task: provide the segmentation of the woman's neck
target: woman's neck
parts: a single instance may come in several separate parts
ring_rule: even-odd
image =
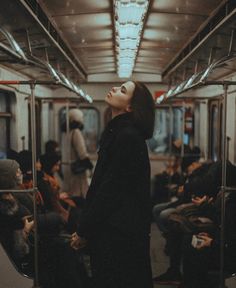
[[[112,119],[119,115],[127,113],[126,111],[116,110],[117,109],[112,109]]]

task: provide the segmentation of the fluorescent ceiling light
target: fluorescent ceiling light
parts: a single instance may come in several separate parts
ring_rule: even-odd
[[[115,12],[115,18],[116,40],[116,44],[118,75],[121,78],[127,78],[131,76],[133,70],[136,57],[140,42],[140,39],[143,27],[143,23],[147,10],[149,2],[148,0],[114,0]]]

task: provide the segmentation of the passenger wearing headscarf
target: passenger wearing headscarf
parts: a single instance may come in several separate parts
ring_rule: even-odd
[[[62,168],[64,179],[63,191],[64,191],[72,195],[81,196],[85,199],[88,188],[89,183],[88,182],[87,170],[79,174],[73,174],[71,170],[70,163],[78,159],[87,161],[88,169],[92,169],[92,164],[89,159],[89,157],[82,132],[80,131],[83,129],[84,123],[83,115],[82,111],[76,108],[77,109],[69,109],[69,127],[70,129],[68,138],[65,129],[65,122],[62,128],[63,132],[62,145],[62,163],[66,163]]]
[[[16,200],[12,193],[7,192],[0,194],[0,234],[1,242],[6,249],[11,253],[13,258],[19,259],[25,257],[29,252],[29,247],[26,241],[26,237],[30,230],[33,226],[33,221],[29,222],[22,218],[30,214],[28,210]],[[20,170],[19,165],[15,160],[6,159],[4,160],[0,160],[0,190],[4,190],[17,189],[18,185],[22,182],[22,175]]]

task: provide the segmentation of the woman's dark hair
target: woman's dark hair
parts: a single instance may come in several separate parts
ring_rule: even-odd
[[[57,141],[53,140],[48,140],[45,144],[45,153],[48,154],[56,152],[59,146]]]
[[[153,134],[155,118],[155,106],[153,98],[150,92],[146,86],[143,83],[134,81],[135,87],[131,101],[131,108],[135,123],[138,127],[143,133],[145,137],[145,139],[151,138]]]
[[[57,153],[53,152],[55,153],[45,154],[41,155],[40,157],[40,161],[42,165],[42,170],[48,174],[52,175],[51,174],[51,171],[54,165],[60,161],[61,160],[61,156]]]

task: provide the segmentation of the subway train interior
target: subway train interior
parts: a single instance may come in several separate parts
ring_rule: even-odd
[[[23,176],[23,184],[13,188],[5,186],[5,171],[0,167],[0,227],[0,288],[54,288],[58,287],[93,288],[90,281],[92,277],[89,253],[85,247],[76,251],[69,246],[75,220],[83,208],[85,195],[81,192],[75,196],[69,189],[71,181],[63,171],[71,166],[70,157],[70,112],[79,109],[83,119],[83,135],[87,158],[91,166],[84,173],[89,185],[96,164],[100,137],[111,117],[111,111],[104,100],[107,94],[129,80],[142,82],[149,88],[155,102],[155,124],[153,136],[147,141],[151,170],[151,192],[152,218],[150,240],[150,247],[153,287],[212,288],[236,287],[236,126],[236,0],[10,0],[1,0],[0,5],[0,160],[13,159],[19,163]],[[48,153],[52,150],[58,156],[52,186],[57,185],[56,203],[50,208],[62,214],[66,223],[56,239],[52,231],[43,231],[38,220],[42,209],[39,194],[40,190],[38,171],[38,160],[46,169],[52,158]],[[24,219],[24,227],[11,230],[5,214],[4,202],[10,196],[12,203],[24,202],[25,196],[29,194],[32,208]],[[73,265],[75,261],[80,280],[72,281]],[[24,246],[23,252],[18,250],[20,245]],[[64,190],[66,180],[69,186]],[[25,232],[25,225],[30,229]],[[31,168],[22,167],[28,164]]]

